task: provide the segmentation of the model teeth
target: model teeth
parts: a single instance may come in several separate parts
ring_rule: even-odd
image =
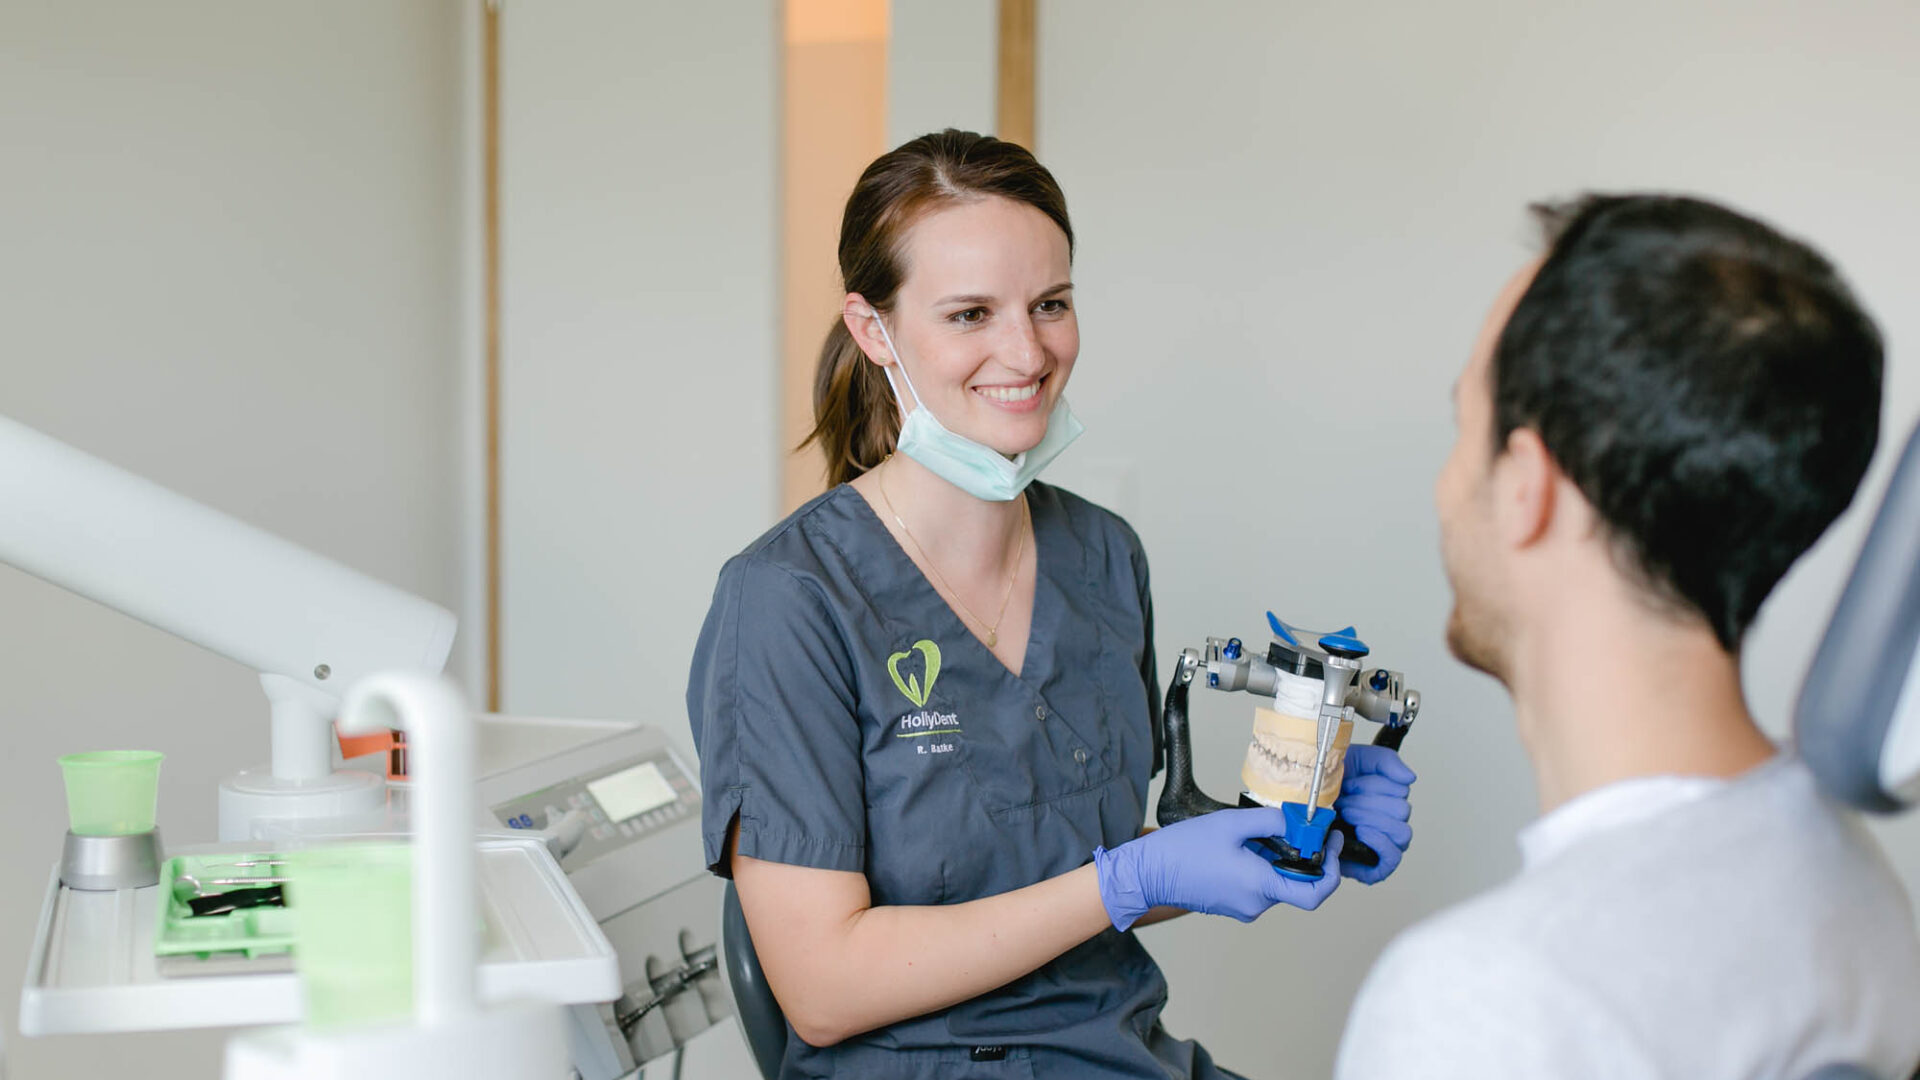
[[[994,400],[1009,403],[1014,403],[1030,400],[1038,391],[1040,382],[1036,381],[1023,387],[979,387],[979,392]]]
[[[1271,806],[1292,802],[1328,805],[1340,795],[1343,773],[1343,758],[1350,729],[1340,728],[1332,745],[1327,746],[1327,757],[1316,795],[1310,792],[1317,753],[1316,727],[1312,719],[1257,709],[1254,727],[1240,774],[1246,791]]]
[[[1275,749],[1257,735],[1251,741],[1248,759],[1262,776],[1275,784],[1305,789],[1311,781],[1312,759],[1302,760],[1293,756],[1284,749]]]

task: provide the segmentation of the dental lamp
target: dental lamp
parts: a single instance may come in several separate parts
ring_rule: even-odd
[[[378,811],[385,802],[385,780],[368,772],[332,770],[332,722],[347,686],[377,672],[440,673],[451,650],[457,621],[447,610],[159,486],[0,415],[0,505],[7,509],[0,531],[0,561],[258,671],[271,713],[271,767],[244,770],[221,781],[218,812],[220,840],[248,839],[258,821],[330,817]]]

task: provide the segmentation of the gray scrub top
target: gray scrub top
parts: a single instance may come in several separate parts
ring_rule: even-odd
[[[1032,625],[1022,671],[1017,678],[968,631],[856,490],[843,484],[805,505],[724,565],[697,647],[688,690],[689,715],[702,766],[704,852],[718,874],[729,823],[739,815],[739,853],[757,859],[866,874],[874,906],[951,904],[1011,891],[1083,866],[1096,845],[1116,846],[1140,834],[1159,706],[1146,559],[1136,535],[1119,517],[1063,490],[1035,482],[1028,491],[1037,563]],[[945,1011],[903,1021],[821,1049],[790,1035],[782,1077],[1227,1077],[1198,1045],[1169,1037],[1157,1022],[1167,997],[1164,976],[1133,934],[1108,929],[1025,977]]]

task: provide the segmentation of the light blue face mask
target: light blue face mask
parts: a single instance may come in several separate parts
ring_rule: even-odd
[[[1061,395],[1050,413],[1045,434],[1036,446],[1010,459],[996,450],[946,429],[919,397],[882,319],[869,310],[917,406],[907,413],[891,368],[884,368],[889,385],[904,416],[897,450],[976,498],[989,501],[1012,501],[1085,429]]]

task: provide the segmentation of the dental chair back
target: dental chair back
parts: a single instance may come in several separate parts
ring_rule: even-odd
[[[1920,797],[1920,429],[1918,425],[1907,439],[1894,474],[1819,647],[1795,708],[1794,729],[1796,748],[1826,795],[1860,810],[1883,814],[1900,812]],[[1869,1073],[1853,1065],[1835,1063],[1807,1080],[1872,1080]]]
[[[1793,724],[1798,751],[1828,796],[1861,810],[1885,814],[1900,811],[1920,797],[1920,427],[1916,427],[1904,446],[1894,474],[1818,650],[1796,706]]]
[[[766,980],[757,956],[733,882],[728,880],[724,889],[721,924],[724,978],[733,998],[739,1023],[763,1080],[776,1080],[783,1062],[789,1029],[783,1013]]]

